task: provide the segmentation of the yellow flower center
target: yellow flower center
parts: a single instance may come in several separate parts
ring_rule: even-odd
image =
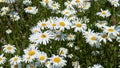
[[[53,61],[56,63],[58,63],[62,60],[58,57],[55,57]]]
[[[64,51],[61,51],[61,54],[64,54]]]
[[[108,31],[110,32],[114,32],[114,29],[113,28],[109,28]]]
[[[46,36],[47,35],[43,34],[42,33],[41,38],[46,38]]]
[[[34,30],[34,32],[38,32],[38,30]]]
[[[53,7],[56,7],[58,5],[54,4],[53,3]]]
[[[107,36],[109,35],[105,34],[101,37],[103,38],[107,38]]]
[[[35,55],[35,51],[34,50],[30,50],[28,54],[30,56],[31,56]]]
[[[91,40],[96,40],[96,38],[97,37],[93,36],[92,35]]]
[[[41,26],[45,27],[46,25],[46,23],[42,23]]]
[[[9,46],[8,45],[7,50],[12,50],[12,48],[13,47]]]
[[[54,23],[51,25],[54,27],[57,25]]]
[[[80,23],[76,23],[76,27],[81,27],[83,25]]]
[[[70,0],[69,2],[68,0],[68,4],[71,4]]]
[[[39,60],[43,61],[45,58],[45,56],[41,56],[40,55]]]
[[[102,14],[106,14],[107,12],[106,11],[102,11]]]
[[[18,57],[16,57],[15,56],[14,61],[17,61],[18,59]]]
[[[0,57],[0,62],[2,59],[2,57]]]
[[[80,0],[76,0],[76,2],[80,2]]]
[[[73,36],[71,35],[67,36],[70,38],[73,38]]]
[[[68,10],[67,12],[66,10],[65,14],[69,14]]]
[[[32,10],[32,7],[28,7],[28,10]]]
[[[61,27],[62,25],[64,27],[65,26],[65,22],[61,22],[59,23]]]
[[[49,0],[45,0],[46,3],[49,3]]]

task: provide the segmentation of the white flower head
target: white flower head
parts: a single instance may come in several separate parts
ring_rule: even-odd
[[[28,6],[30,7],[28,7],[24,9],[26,13],[35,14],[39,11],[38,10],[36,6],[34,7]]]
[[[6,53],[11,53],[11,54],[15,53],[16,47],[13,47],[16,45],[12,45],[8,44],[3,46],[3,51]]]
[[[4,57],[4,54],[1,54],[0,57],[0,65],[5,63],[6,61],[6,57]]]
[[[107,17],[109,17],[111,14],[109,10],[105,10],[101,9],[101,12],[98,12],[95,14],[104,18]]]
[[[21,63],[22,61],[21,57],[16,55],[10,59],[10,64],[13,65],[17,65]]]

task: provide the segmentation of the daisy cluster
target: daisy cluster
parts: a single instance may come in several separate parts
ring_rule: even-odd
[[[12,46],[11,41],[9,44],[5,44],[1,47],[1,51],[2,53],[0,56],[0,64],[1,68],[4,68],[5,64],[9,64],[11,68],[38,68],[42,67],[53,68],[67,68],[69,67],[68,63],[70,63],[73,68],[81,68],[82,63],[80,61],[80,57],[82,57],[76,53],[81,53],[85,51],[81,49],[81,45],[85,45],[95,48],[99,49],[102,45],[108,45],[108,43],[113,43],[113,47],[114,46],[113,42],[118,43],[120,43],[120,26],[113,25],[109,25],[110,21],[106,20],[109,18],[113,16],[112,11],[104,8],[98,9],[100,11],[95,12],[93,16],[101,18],[94,22],[96,23],[91,23],[91,19],[88,16],[84,15],[92,6],[91,6],[93,2],[96,2],[100,0],[69,0],[65,2],[64,3],[65,8],[61,8],[62,5],[58,2],[53,0],[42,0],[38,2],[41,6],[50,10],[52,14],[59,14],[60,16],[51,17],[37,21],[35,25],[30,29],[31,33],[27,39],[29,40],[29,44],[28,47],[21,49],[23,50],[18,50],[23,46],[13,45]],[[23,19],[21,16],[20,12],[14,9],[13,8],[12,10],[10,6],[7,7],[5,6],[0,9],[0,16],[4,18],[6,18],[7,17],[11,19],[8,21],[16,22],[23,21]],[[33,0],[24,0],[22,1],[23,9],[21,9],[22,12],[26,14],[33,16],[37,15],[39,12],[39,7],[34,5],[32,1]],[[90,64],[85,67],[89,68],[104,68],[104,64],[98,63],[93,63],[95,64]],[[108,3],[114,8],[120,7],[119,6],[119,0],[107,0]],[[11,5],[12,4],[19,2],[18,0],[0,0],[0,4],[3,3]],[[95,50],[96,51],[90,51],[92,56],[96,56],[102,54],[104,54],[99,51]],[[8,28],[5,32],[8,34],[8,38],[12,32],[15,32]],[[79,17],[78,13],[83,13],[82,17]],[[120,44],[115,45],[119,45],[120,47]],[[87,63],[86,59],[85,62]]]

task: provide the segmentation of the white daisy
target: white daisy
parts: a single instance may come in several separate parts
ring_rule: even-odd
[[[96,23],[96,25],[98,28],[102,28],[107,25],[107,21],[98,21],[98,23]]]
[[[70,33],[67,37],[67,40],[75,40],[75,35]]]
[[[26,49],[24,49],[24,53],[29,57],[34,58],[36,58],[38,51],[36,47],[33,48],[32,46],[32,48],[30,47]]]
[[[48,58],[46,53],[44,52],[40,52],[37,54],[37,58],[39,62],[40,60],[40,63],[45,63],[47,59]]]
[[[21,57],[16,55],[10,59],[10,64],[13,65],[17,65],[21,63],[22,61]]]
[[[48,22],[49,25],[48,26],[49,29],[53,30],[54,29],[58,29],[58,23],[56,22],[56,18],[49,18],[47,22]]]
[[[99,37],[97,33],[92,33],[88,34],[85,38],[86,38],[86,42],[90,44],[91,46],[95,46],[96,44],[96,47],[99,43]]]
[[[105,68],[100,64],[96,64],[91,67],[87,67],[90,68]]]
[[[105,30],[102,32],[108,33],[109,36],[112,35],[117,37],[117,33],[118,35],[119,33],[115,28],[115,26],[110,26],[112,27],[106,26],[105,26],[103,30]]]
[[[41,31],[39,26],[35,26],[31,29],[32,33],[41,32]]]
[[[56,2],[49,5],[49,7],[53,10],[58,10],[60,6],[60,4]]]
[[[31,0],[24,0],[23,3],[24,5],[28,5],[32,3]]]
[[[16,45],[12,45],[8,44],[3,46],[3,51],[6,53],[11,53],[11,54],[15,53],[16,47],[13,47]]]
[[[48,25],[48,22],[45,20],[41,21],[40,21],[36,24],[41,28],[39,29],[45,30],[43,29],[47,29]]]
[[[19,17],[18,12],[11,12],[9,15],[12,21],[18,21],[20,19],[20,15]]]
[[[72,24],[74,24],[70,27],[74,28],[74,31],[77,32],[77,31],[82,32],[87,29],[86,23],[85,25],[82,20],[78,19],[76,19],[72,21]]]
[[[115,7],[116,7],[120,6],[119,1],[120,0],[108,0],[111,4],[112,5]]]
[[[4,57],[4,54],[1,54],[0,57],[0,65],[5,63],[6,61],[6,57]]]
[[[66,65],[67,61],[63,59],[64,58],[57,55],[53,55],[51,58],[51,60],[53,64],[53,66],[58,66],[62,67]]]
[[[39,11],[38,10],[35,5],[35,7],[28,6],[30,7],[28,7],[24,9],[26,13],[35,14]]]
[[[84,2],[82,6],[83,11],[84,10],[88,10],[90,8],[91,4],[90,2]]]
[[[72,64],[73,68],[80,68],[80,65],[78,61],[74,61],[76,62],[72,62]]]
[[[54,2],[51,0],[43,0],[39,2],[44,6],[49,5],[50,5]]]
[[[59,55],[65,57],[66,57],[66,56],[68,53],[68,49],[61,47],[59,51]]]
[[[8,34],[12,33],[12,30],[11,29],[7,29],[6,32]]]
[[[70,29],[71,23],[69,19],[67,18],[59,18],[57,19],[58,27],[59,29],[63,31],[66,29]]]
[[[28,63],[29,63],[33,62],[35,58],[30,56],[27,54],[23,55],[22,59],[23,57],[23,62]]]
[[[97,12],[96,15],[98,15],[104,18],[107,17],[109,17],[111,14],[109,10],[105,10],[101,9],[101,12]]]
[[[102,40],[105,44],[107,41],[108,40],[112,42],[112,40],[108,35],[107,33],[101,33],[100,36],[100,40],[99,38],[100,43]]]

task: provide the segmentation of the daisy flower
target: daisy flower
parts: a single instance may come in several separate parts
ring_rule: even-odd
[[[0,65],[5,63],[6,61],[6,57],[4,57],[4,54],[1,54],[0,57]]]
[[[70,34],[67,36],[67,40],[75,40],[75,35],[74,34]]]
[[[60,4],[56,2],[54,3],[53,3],[49,5],[50,9],[54,10],[58,10],[60,6]]]
[[[7,29],[6,32],[8,34],[12,33],[12,30],[11,29]]]
[[[62,11],[62,14],[66,16],[69,16],[75,14],[77,12],[74,10],[66,9]]]
[[[66,57],[66,56],[68,53],[68,49],[61,47],[59,51],[59,55],[65,57]]]
[[[57,55],[53,55],[51,58],[51,60],[53,64],[53,66],[58,66],[62,67],[66,65],[67,61],[63,59],[64,58]]]
[[[11,53],[11,54],[15,53],[16,47],[13,47],[16,45],[12,45],[8,44],[3,46],[3,51],[6,53]]]
[[[88,34],[85,38],[86,38],[86,42],[90,44],[91,46],[96,45],[100,42],[97,41],[99,41],[99,37],[97,33],[92,33]]]
[[[62,31],[64,31],[66,29],[70,29],[71,23],[69,19],[67,18],[58,18],[57,20],[58,26],[58,28]]]
[[[70,42],[68,43],[67,44],[68,47],[73,47],[74,46],[74,42]]]
[[[43,30],[47,28],[48,26],[48,22],[45,20],[41,21],[40,20],[37,24],[40,28],[41,29]]]
[[[23,3],[24,5],[28,5],[32,3],[31,0],[24,0]]]
[[[10,59],[10,64],[13,65],[17,65],[21,63],[22,61],[21,57],[16,55]]]
[[[112,27],[106,26],[105,25],[104,30],[103,32],[108,33],[109,36],[112,35],[117,37],[117,33],[118,35],[119,33],[115,28],[115,26],[110,26]]]
[[[111,4],[112,5],[115,7],[116,7],[120,6],[119,1],[120,0],[108,0]]]
[[[107,25],[108,22],[106,21],[98,21],[96,24],[97,27],[102,29],[103,27]]]
[[[38,10],[35,5],[35,7],[28,6],[30,7],[28,7],[24,9],[26,13],[35,14],[39,11]]]
[[[78,19],[77,19],[73,21],[72,22],[73,25],[70,27],[74,28],[74,31],[77,32],[77,31],[82,32],[87,29],[86,23],[85,25],[82,20]]]
[[[90,8],[91,4],[90,2],[85,2],[84,4],[83,2],[82,9],[84,10],[88,10]]]
[[[24,55],[23,55],[22,59],[23,57],[23,62],[28,63],[34,62],[32,61],[36,58],[30,56],[27,54],[26,54]]]
[[[10,10],[9,7],[2,7],[0,11],[0,15],[2,16],[7,15],[7,14]]]
[[[91,67],[87,67],[90,68],[105,68],[100,64],[95,64]]]
[[[101,33],[100,36],[100,40],[99,38],[100,43],[102,40],[105,44],[107,41],[108,40],[112,42],[112,40],[108,35],[107,33]]]
[[[49,25],[48,26],[49,29],[53,30],[54,29],[58,29],[58,23],[56,22],[56,18],[49,18],[47,22],[48,22]]]
[[[40,27],[38,26],[34,26],[31,30],[32,33],[41,32]]]
[[[5,3],[13,3],[17,0],[4,0]]]
[[[44,52],[40,52],[37,54],[37,58],[39,62],[40,60],[40,63],[45,63],[47,59],[48,58],[46,53]]]
[[[84,0],[72,0],[73,5],[81,6],[84,2]]]
[[[26,49],[24,49],[24,53],[29,57],[34,58],[36,58],[38,51],[36,47],[33,48],[32,46],[32,48],[30,47]]]
[[[71,1],[68,1],[63,4],[68,8],[74,9]]]
[[[50,5],[54,2],[51,0],[43,0],[39,2],[44,6],[49,5]]]
[[[72,63],[73,68],[80,68],[79,62],[77,61],[73,62]]]
[[[96,15],[98,15],[104,18],[107,17],[109,17],[111,14],[109,10],[105,10],[101,9],[101,12],[97,12]]]
[[[48,68],[53,68],[52,64],[51,63],[53,62],[49,61],[46,61],[45,66]]]
[[[18,12],[11,12],[9,15],[13,22],[14,21],[18,21],[20,19],[20,15],[19,17]]]
[[[56,31],[54,35],[54,40],[61,41],[65,41],[66,39],[66,34],[61,33],[63,32]]]

